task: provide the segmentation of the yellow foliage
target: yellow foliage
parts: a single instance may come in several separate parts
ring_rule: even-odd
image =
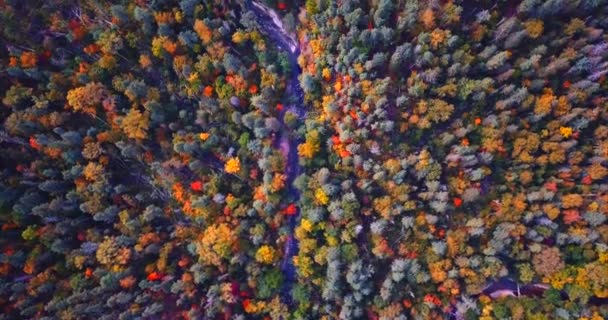
[[[175,21],[178,23],[182,23],[183,21],[184,16],[181,10],[174,8],[173,13],[174,13]]]
[[[446,270],[448,270],[451,264],[448,260],[444,260],[429,264],[429,269],[431,277],[431,279],[436,283],[438,283],[442,282],[446,280],[448,275]]]
[[[307,142],[300,144],[298,147],[298,154],[300,157],[309,158],[309,159],[313,157],[314,155],[319,149],[317,148],[313,145],[308,142]]]
[[[391,215],[392,207],[391,199],[388,195],[383,197],[377,198],[373,200],[373,207],[376,212],[381,216],[386,219],[390,219]]]
[[[262,301],[252,302],[249,300],[245,300],[249,303],[244,304],[244,309],[246,313],[249,313],[254,314],[262,312],[267,307],[266,302]]]
[[[330,247],[326,246],[322,246],[321,248],[317,249],[314,256],[314,260],[317,264],[322,265],[323,265],[327,262],[328,248]]]
[[[122,120],[121,126],[126,135],[130,138],[135,139],[142,139],[146,138],[149,124],[149,120],[147,114],[142,113],[136,108],[132,108],[126,116]]]
[[[552,89],[548,88],[546,88],[541,96],[537,99],[534,111],[535,114],[539,115],[543,115],[548,114],[551,110],[553,102],[555,99]]]
[[[275,249],[267,245],[263,245],[257,250],[256,255],[255,257],[258,262],[265,264],[272,264],[276,256],[276,254]]]
[[[315,198],[317,202],[323,205],[325,205],[329,202],[329,198],[322,188],[317,188],[315,191]]]
[[[260,84],[261,87],[271,87],[279,85],[279,83],[275,73],[268,71],[265,69],[261,69],[260,71],[261,75],[261,79]]]
[[[95,107],[100,104],[107,94],[105,87],[101,84],[97,82],[91,82],[82,87],[74,88],[76,89],[69,90],[66,98],[69,106],[70,106],[76,111],[83,111],[95,114]]]
[[[329,113],[329,106],[334,100],[334,96],[332,95],[326,95],[322,97],[322,102],[321,104],[323,108],[325,113]]]
[[[113,55],[109,54],[103,54],[98,61],[100,67],[104,69],[111,69],[117,66],[117,61],[115,57]]]
[[[543,33],[544,25],[542,20],[534,19],[525,22],[524,25],[526,30],[530,36],[531,38],[535,39],[537,38]]]
[[[297,267],[298,273],[301,277],[306,278],[310,277],[313,273],[312,266],[312,260],[310,257],[302,256],[294,256],[293,261],[294,265]]]
[[[365,70],[362,64],[360,63],[355,63],[353,66],[354,69],[357,74],[361,74],[361,73],[365,72]]]
[[[543,211],[547,216],[549,219],[554,220],[559,216],[560,210],[555,206],[551,204],[544,204],[543,207]]]
[[[578,18],[573,18],[568,24],[564,30],[566,34],[571,36],[572,35],[579,31],[584,29],[585,27],[585,22],[582,20]]]
[[[366,96],[368,95],[372,95],[374,92],[372,84],[373,83],[369,80],[361,80],[360,83],[362,91]]]
[[[562,207],[566,209],[580,207],[583,203],[583,198],[581,195],[577,194],[570,194],[562,196]]]
[[[331,72],[329,68],[323,68],[322,72],[322,76],[326,81],[330,80],[331,76]]]
[[[161,37],[156,37],[152,39],[151,49],[152,53],[155,57],[162,57],[164,46],[165,41],[168,39],[165,35]]]
[[[228,173],[234,174],[239,172],[240,170],[240,159],[237,157],[233,157],[228,160],[225,165],[225,171]]]
[[[560,116],[566,115],[570,110],[571,106],[568,100],[567,96],[560,96],[557,101],[557,104],[554,111],[555,115]]]
[[[94,162],[89,162],[85,167],[83,171],[83,174],[86,180],[92,181],[97,180],[103,172],[103,167],[101,164]]]
[[[239,44],[247,40],[248,38],[248,34],[242,31],[236,31],[232,36],[232,41],[237,44]]]
[[[320,151],[320,147],[319,136],[318,131],[312,130],[306,134],[306,142],[299,145],[298,148],[298,156],[306,158],[312,158],[316,152]]]
[[[323,47],[322,40],[318,39],[314,39],[309,42],[310,47],[311,47],[313,52],[313,56],[316,58],[320,57],[323,52]]]
[[[302,218],[301,220],[300,227],[304,230],[308,232],[311,232],[313,227],[313,225],[311,221],[305,218]]]
[[[317,247],[317,244],[316,239],[306,238],[305,239],[301,239],[299,243],[299,249],[301,254],[307,254],[314,251]]]
[[[326,234],[326,238],[327,244],[329,247],[334,247],[338,246],[338,239],[336,237],[332,236],[327,236]]]
[[[602,166],[602,164],[598,162],[591,165],[587,170],[588,173],[592,180],[600,180],[607,176],[608,174],[608,169]]]
[[[578,285],[591,290],[593,294],[601,298],[608,298],[608,265],[602,263],[595,261],[597,262],[590,263],[579,269],[579,274],[576,279]]]
[[[198,251],[201,263],[209,264],[217,266],[221,266],[221,259],[228,258],[232,252],[233,247],[237,240],[237,236],[231,227],[228,224],[222,223],[221,224],[211,225],[204,231],[198,247]]]
[[[434,29],[431,33],[430,36],[430,41],[431,45],[433,48],[437,48],[437,46],[443,43],[449,35],[449,30]]]
[[[560,127],[559,132],[560,130],[560,134],[565,138],[568,138],[572,135],[573,131],[574,130],[570,127]]]

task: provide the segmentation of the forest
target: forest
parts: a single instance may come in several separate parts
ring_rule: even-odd
[[[563,319],[600,320],[608,317],[608,31],[608,0],[139,0],[0,0],[0,320],[25,319],[57,320],[202,319],[242,320],[335,319],[483,319]]]

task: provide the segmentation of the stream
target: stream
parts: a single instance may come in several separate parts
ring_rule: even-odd
[[[291,290],[297,279],[295,266],[293,264],[293,257],[298,253],[298,243],[294,236],[294,230],[300,215],[298,203],[300,196],[299,192],[293,185],[294,180],[301,172],[297,150],[297,146],[301,142],[292,135],[284,122],[286,112],[294,113],[301,121],[307,116],[304,107],[304,94],[299,82],[298,77],[301,72],[297,59],[300,54],[300,49],[295,36],[287,32],[280,18],[275,11],[262,4],[252,1],[247,1],[246,8],[253,11],[263,34],[267,36],[279,49],[287,53],[291,68],[291,73],[287,83],[285,95],[282,100],[284,107],[280,112],[279,117],[282,129],[276,145],[286,159],[286,166],[285,170],[287,190],[291,203],[296,204],[296,214],[287,216],[288,234],[285,242],[283,258],[280,265],[284,278],[281,294],[284,303],[292,304]]]

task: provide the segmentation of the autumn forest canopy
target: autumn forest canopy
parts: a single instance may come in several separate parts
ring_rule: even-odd
[[[574,319],[597,320],[608,318],[608,31],[607,0],[419,0],[122,0],[118,1],[0,0],[0,320],[19,319],[69,320],[76,319],[275,319]]]

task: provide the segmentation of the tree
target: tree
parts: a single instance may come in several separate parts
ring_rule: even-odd
[[[107,96],[108,92],[103,84],[96,82],[90,82],[84,86],[73,89],[69,91],[66,98],[69,105],[71,107],[76,111],[82,111],[93,114],[96,114],[96,109]]]
[[[132,108],[122,120],[121,126],[123,130],[128,137],[132,139],[145,139],[147,136],[147,132],[149,125],[149,118],[147,112],[143,113],[136,108]]]

